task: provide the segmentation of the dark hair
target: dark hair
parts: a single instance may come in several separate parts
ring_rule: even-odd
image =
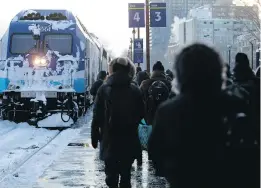
[[[141,71],[142,71],[141,67],[136,67],[136,74]]]
[[[221,90],[222,80],[222,63],[219,54],[213,49],[203,44],[195,43],[183,49],[179,55],[178,53],[174,67],[175,74],[180,92],[193,91],[202,93],[207,91],[209,92],[216,93]]]
[[[254,74],[249,64],[249,60],[246,54],[244,53],[237,53],[236,58],[236,62],[235,66],[233,70],[234,74],[234,79],[237,81],[246,81],[253,78],[254,76]]]
[[[149,79],[150,78],[148,73],[145,71],[141,71],[137,74],[136,81],[139,86],[140,86],[143,81]]]
[[[236,62],[236,64],[244,64],[244,66],[249,66],[249,60],[246,54],[244,53],[237,53],[235,58]]]
[[[160,61],[157,61],[153,66],[153,71],[164,71],[164,67]]]
[[[98,79],[104,80],[105,79],[107,75],[106,71],[100,71],[98,75]]]

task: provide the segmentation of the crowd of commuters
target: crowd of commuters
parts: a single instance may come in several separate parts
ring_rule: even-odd
[[[260,80],[250,67],[248,57],[243,53],[238,53],[235,58],[235,66],[231,73],[229,66],[221,61],[219,54],[213,49],[205,45],[196,43],[184,48],[175,59],[173,70],[165,70],[161,62],[157,61],[153,66],[153,70],[151,74],[138,68],[127,58],[121,57],[112,60],[109,65],[109,74],[107,78],[106,72],[101,72],[97,81],[93,86],[91,92],[95,99],[91,134],[93,147],[97,148],[100,142],[100,157],[105,163],[106,184],[111,188],[131,188],[131,168],[135,158],[141,166],[142,157],[141,146],[138,134],[138,127],[142,119],[153,129],[149,138],[148,147],[149,160],[153,165],[157,176],[165,177],[172,188],[258,188],[260,179]]]

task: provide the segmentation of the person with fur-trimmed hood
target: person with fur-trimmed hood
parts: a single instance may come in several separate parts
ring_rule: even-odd
[[[144,116],[144,106],[141,92],[138,87],[131,83],[135,73],[135,65],[127,58],[119,57],[111,61],[109,65],[109,76],[104,84],[100,88],[97,94],[93,112],[92,131],[91,135],[92,139],[92,147],[97,148],[98,141],[102,141],[103,145],[102,154],[105,162],[106,184],[111,188],[118,187],[119,180],[119,176],[121,176],[120,183],[120,187],[125,188],[130,188],[131,184],[130,180],[131,176],[131,167],[133,162],[139,154],[140,150],[140,145],[137,131],[139,123]]]

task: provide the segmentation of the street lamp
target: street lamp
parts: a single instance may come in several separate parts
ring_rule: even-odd
[[[231,45],[227,45],[228,50],[228,54],[229,58],[228,56],[229,60],[228,59],[229,62],[229,67],[231,64],[231,50],[232,46]]]

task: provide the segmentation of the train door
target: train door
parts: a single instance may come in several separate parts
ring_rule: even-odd
[[[85,42],[86,49],[85,50],[85,80],[86,84],[85,82],[87,89],[86,87],[87,91],[90,86],[90,73],[89,75],[90,69],[90,43],[87,39]]]

